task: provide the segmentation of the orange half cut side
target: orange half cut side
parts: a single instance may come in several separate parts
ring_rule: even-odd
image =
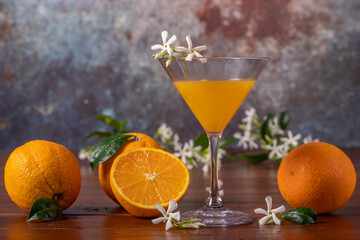
[[[180,201],[185,194],[188,188],[190,179],[188,170],[184,163],[178,158],[172,154],[159,149],[147,148],[143,148],[125,153],[119,156],[115,159],[111,169],[110,177],[111,187],[116,198],[125,209],[134,216],[145,217],[152,217],[157,216],[161,213],[155,209],[155,204],[158,203],[164,207],[168,206],[170,200]]]

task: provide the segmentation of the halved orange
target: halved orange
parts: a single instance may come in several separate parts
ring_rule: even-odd
[[[116,198],[123,207],[130,213],[135,216],[142,217],[153,217],[161,215],[159,211],[155,209],[155,204],[158,203],[164,207],[168,206],[170,200],[180,201],[185,194],[188,188],[190,179],[188,170],[184,163],[178,158],[172,154],[159,149],[149,148],[142,148],[125,153],[120,155],[115,159],[110,172],[110,181],[112,190]]]

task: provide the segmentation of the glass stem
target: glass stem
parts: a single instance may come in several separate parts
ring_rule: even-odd
[[[210,195],[207,201],[207,208],[221,208],[224,206],[221,198],[219,194],[218,183],[218,153],[219,143],[221,136],[221,132],[219,133],[207,133],[209,141],[210,148],[211,154],[211,171],[210,188],[211,190]]]

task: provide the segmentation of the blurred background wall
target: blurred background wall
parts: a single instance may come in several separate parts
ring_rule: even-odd
[[[185,35],[190,34],[195,45],[207,44],[206,56],[269,56],[271,61],[243,105],[226,130],[228,136],[235,131],[245,109],[254,106],[260,116],[269,112],[278,113],[283,110],[288,110],[292,116],[291,129],[304,135],[310,134],[323,140],[341,146],[360,146],[360,0],[354,0],[173,0],[146,0],[142,1],[124,0],[2,0],[0,4],[0,149],[11,149],[33,139],[45,139],[58,142],[72,149],[82,147],[82,140],[90,131],[103,128],[103,124],[89,118],[96,114],[107,114],[116,118],[128,120],[127,129],[152,135],[162,122],[166,122],[185,140],[195,137],[202,129],[158,63],[151,58],[150,46],[161,41],[160,31],[168,30],[170,34],[174,34],[185,43]]]

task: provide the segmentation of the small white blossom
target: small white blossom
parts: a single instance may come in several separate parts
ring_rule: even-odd
[[[180,139],[178,134],[174,134],[173,137],[173,143],[172,141],[173,145],[173,148],[176,149],[181,149],[181,143],[179,141]]]
[[[250,109],[245,111],[245,113],[246,117],[241,120],[246,123],[250,123],[251,124],[256,113],[256,112],[255,108],[251,107]]]
[[[286,143],[282,143],[284,144],[280,145],[279,150],[279,155],[277,155],[277,158],[281,159],[285,158],[289,151],[289,145]]]
[[[161,50],[160,53],[164,53],[166,51],[169,55],[171,58],[173,51],[172,47],[171,49],[171,44],[173,44],[177,39],[175,35],[173,35],[168,41],[168,33],[167,31],[163,31],[161,34],[163,43],[163,45],[159,44],[156,44],[151,47],[152,50]],[[155,59],[159,57],[160,56],[159,53],[155,56]]]
[[[253,139],[254,138],[250,138],[249,141],[249,148],[250,150],[254,149],[258,149],[259,146],[258,145]]]
[[[282,224],[281,223],[281,221],[276,215],[277,213],[281,213],[285,211],[285,207],[283,205],[275,209],[272,209],[272,200],[271,196],[267,196],[265,199],[267,206],[267,212],[265,209],[259,208],[258,208],[253,211],[257,214],[262,214],[267,215],[258,220],[260,225],[264,225],[271,219],[273,219],[274,223],[278,225]]]
[[[309,135],[303,139],[303,142],[304,144],[312,142],[318,142],[321,140],[317,139],[319,138],[313,139],[311,135]]]
[[[186,39],[188,46],[188,48],[182,47],[184,46],[179,46],[175,47],[175,50],[181,52],[188,54],[185,59],[187,61],[192,61],[193,57],[195,56],[202,59],[199,60],[203,62],[204,62],[203,58],[204,58],[199,52],[206,50],[207,48],[205,45],[199,46],[193,48],[193,46],[192,41],[189,35],[188,36],[187,34]]]
[[[164,143],[168,141],[171,137],[173,135],[173,131],[171,127],[167,126],[167,124],[166,123],[162,123],[158,129],[157,131],[160,136],[160,141]]]
[[[222,190],[223,184],[223,183],[219,178],[218,181],[218,192],[220,196],[224,196],[224,191]],[[210,187],[206,187],[205,190],[210,193],[211,193],[211,189]]]
[[[278,145],[278,142],[276,138],[273,142],[273,145],[266,145],[266,149],[271,151],[269,155],[269,159],[272,159],[275,154],[277,158],[279,158],[283,155],[283,151],[284,145]]]
[[[177,209],[178,206],[176,201],[172,200],[169,203],[169,205],[166,213],[164,207],[157,203],[155,204],[155,208],[159,211],[160,211],[163,216],[152,220],[153,224],[157,224],[161,222],[166,222],[166,226],[165,227],[166,231],[172,227],[173,226],[172,221],[172,219],[179,221],[180,219],[180,212],[172,213],[173,211]]]
[[[237,144],[240,148],[241,147],[246,150],[248,147],[248,143],[250,140],[250,136],[246,130],[243,135],[239,132],[234,133],[233,136],[235,138],[239,140]]]
[[[192,140],[188,141],[190,142],[185,143],[183,147],[181,147],[181,145],[176,148],[178,149],[173,149],[177,152],[174,152],[174,155],[181,159],[186,165],[187,161],[187,158],[192,158],[193,156],[193,151],[194,141]]]
[[[277,134],[281,135],[285,133],[284,132],[282,128],[281,128],[279,124],[278,117],[274,117],[272,121],[269,122],[269,129],[271,133],[272,137],[273,136]]]
[[[282,137],[281,140],[282,141],[287,145],[295,147],[298,146],[298,141],[301,137],[301,134],[296,134],[294,137],[293,134],[291,131],[287,131],[287,135],[289,136],[285,137]]]
[[[79,151],[79,155],[78,156],[80,160],[86,160],[90,159],[90,153],[84,149],[82,149]]]

